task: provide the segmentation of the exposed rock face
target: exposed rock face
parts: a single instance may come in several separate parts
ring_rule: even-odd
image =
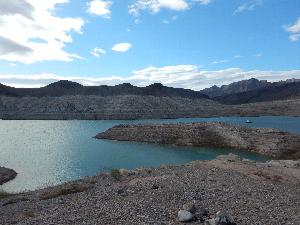
[[[219,96],[227,95],[232,94],[244,92],[257,89],[260,88],[267,87],[265,86],[271,85],[271,83],[266,81],[267,80],[260,80],[253,78],[252,78],[248,80],[244,80],[232,83],[228,85],[222,85],[221,87],[213,86],[211,88],[207,88],[201,91],[202,93],[207,95],[212,98]]]
[[[300,135],[291,134],[273,129],[269,129],[261,128],[257,129],[239,126],[231,125],[224,123],[217,122],[215,123],[202,123],[180,124],[148,125],[119,125],[97,135],[96,138],[124,141],[129,141],[153,143],[166,144],[172,144],[182,146],[213,147],[231,148],[250,151],[277,158],[282,158],[286,159],[291,158],[300,158]]]
[[[300,82],[276,82],[278,83],[273,83],[263,87],[239,93],[236,93],[220,96],[213,98],[215,100],[221,103],[226,104],[234,105],[251,103],[258,102],[265,102],[279,100],[295,99],[299,99],[300,97]]]
[[[20,98],[12,97],[0,97],[0,118],[7,119],[93,119],[127,119],[150,118],[170,118],[183,117],[212,116],[232,111],[228,106],[224,107],[220,104],[208,99],[192,99],[176,97],[137,96],[139,95],[110,96],[106,97],[96,96],[78,96],[46,97],[39,98],[35,97],[24,97]]]
[[[0,167],[0,185],[1,185],[13,179],[17,176],[17,174],[14,170],[2,167]]]

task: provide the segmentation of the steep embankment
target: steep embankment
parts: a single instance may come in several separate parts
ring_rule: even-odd
[[[218,123],[203,123],[181,124],[148,125],[119,125],[97,135],[96,138],[124,141],[129,141],[153,143],[166,144],[171,144],[183,146],[218,147],[231,148],[245,150],[258,153],[269,156],[279,158],[300,158],[300,135],[291,134],[273,129],[260,128],[258,129],[232,125],[216,122]]]
[[[3,167],[0,167],[0,185],[1,185],[13,179],[17,176],[17,174],[14,170]]]
[[[291,100],[249,104],[232,106],[228,105],[224,105],[208,99],[193,99],[177,97],[168,97],[146,96],[133,95],[113,96],[102,97],[100,96],[81,96],[44,97],[39,98],[37,97],[10,97],[4,96],[0,97],[0,119],[52,119],[56,120],[71,119],[85,119],[89,120],[100,119],[132,119],[155,118],[207,117],[222,116],[252,116],[275,115],[300,116],[300,99],[296,100]]]

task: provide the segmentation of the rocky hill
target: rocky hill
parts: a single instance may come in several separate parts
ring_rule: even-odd
[[[228,85],[223,85],[220,87],[219,87],[215,85],[209,88],[207,88],[201,91],[201,93],[208,95],[211,98],[237,93],[245,92],[261,88],[266,87],[271,84],[271,83],[265,80],[260,80],[253,78],[252,78],[248,80],[244,80],[232,83]]]
[[[48,97],[12,97],[0,96],[0,119],[15,119],[66,120],[70,120],[74,119],[85,120],[116,119],[130,119],[173,118],[233,116],[285,115],[290,116],[300,116],[300,99],[270,102],[256,103],[241,105],[225,105],[209,99],[193,99],[174,97],[141,96],[135,95],[111,96],[104,97],[98,96],[87,96],[78,95],[74,96]]]
[[[187,89],[167,87],[159,83],[155,83],[146,87],[137,87],[127,83],[122,84],[114,86],[108,86],[104,85],[100,86],[84,86],[78,83],[65,80],[59,81],[40,88],[15,88],[7,86],[0,84],[0,96],[29,97],[27,96],[36,97],[51,97],[72,96],[76,95],[89,96],[99,96],[103,97],[108,96],[116,96],[129,95],[148,96],[171,97],[194,98],[208,98],[208,96],[200,92]]]
[[[299,99],[300,97],[300,82],[276,82],[278,83],[273,83],[261,88],[259,88],[252,90],[244,92],[226,95],[221,96],[213,98],[215,100],[221,103],[226,104],[243,104],[257,102],[264,102],[280,100],[295,99]]]
[[[260,91],[260,95],[250,92],[244,92],[237,95],[218,97],[214,99],[209,99],[209,97],[199,92],[186,89],[166,87],[160,84],[155,84],[145,87],[136,87],[129,84],[124,84],[113,86],[99,86],[91,87],[68,81],[60,81],[41,88],[14,88],[3,85],[0,85],[0,119],[55,119],[59,120],[66,119],[129,119],[162,118],[197,117],[230,116],[284,115],[295,116],[300,116],[300,98],[298,98],[299,87],[300,83],[290,82],[278,87],[272,89],[272,85]],[[269,101],[262,104],[256,101]],[[240,103],[251,103],[249,104],[238,104]]]

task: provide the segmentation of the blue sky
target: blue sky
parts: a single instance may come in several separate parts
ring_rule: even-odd
[[[295,77],[300,79],[300,1],[296,0],[113,0],[45,0],[43,5],[37,0],[0,0],[0,26],[4,29],[0,29],[0,82],[14,86],[41,86],[59,79],[71,79],[87,85],[112,84],[127,82],[142,86],[155,82],[161,82],[167,85],[198,89],[215,84],[219,85],[253,77],[271,80],[277,80]],[[24,4],[21,12],[17,10],[20,2]]]

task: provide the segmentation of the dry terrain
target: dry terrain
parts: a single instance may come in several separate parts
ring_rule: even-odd
[[[187,221],[191,224],[206,224],[211,225],[215,224],[264,225],[300,225],[300,161],[273,161],[266,163],[258,163],[240,159],[234,155],[227,155],[212,161],[197,161],[184,165],[161,166],[160,168],[114,171],[110,174],[102,174],[58,186],[12,196],[0,199],[0,224],[7,225],[13,224],[24,225],[40,225],[47,224],[80,225],[85,224],[92,225],[101,224],[105,225],[112,224],[129,225],[154,224],[158,225],[169,224],[184,224],[189,223],[179,221]]]

